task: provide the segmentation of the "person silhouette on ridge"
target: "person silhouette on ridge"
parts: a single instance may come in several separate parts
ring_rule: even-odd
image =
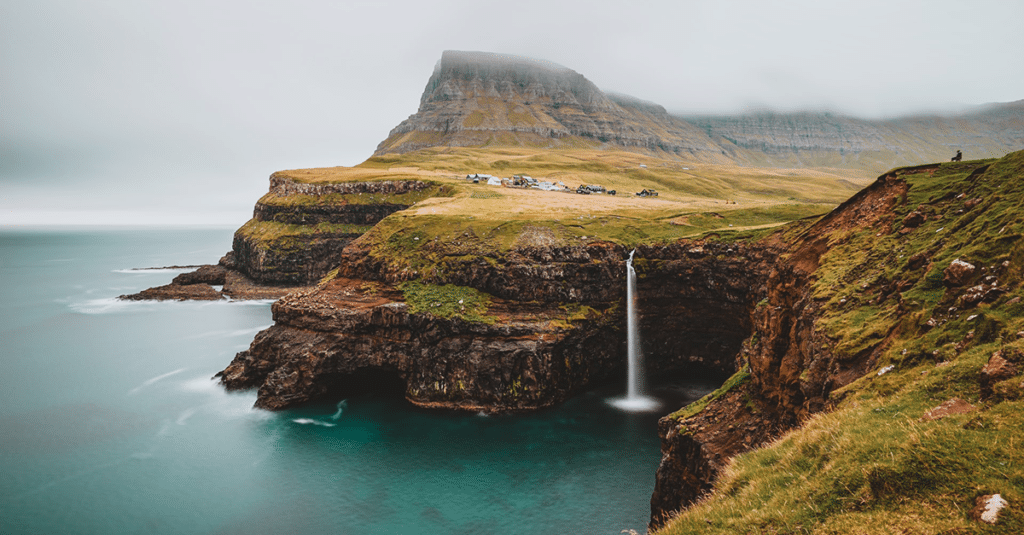
[[[956,155],[951,158],[951,161],[958,162],[962,161],[962,155],[961,150],[957,149]]]

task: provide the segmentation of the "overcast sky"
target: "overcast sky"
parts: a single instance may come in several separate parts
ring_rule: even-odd
[[[213,223],[240,225],[250,216],[253,203],[267,190],[269,173],[279,169],[356,164],[367,158],[393,127],[416,110],[421,92],[443,50],[474,50],[521,55],[555,62],[581,73],[603,89],[653,101],[680,113],[729,113],[762,106],[779,110],[829,109],[863,117],[888,116],[1024,99],[1024,40],[1021,36],[1024,1],[683,1],[632,2],[487,0],[387,1],[248,0],[102,1],[3,0],[0,4],[0,224],[58,223]]]

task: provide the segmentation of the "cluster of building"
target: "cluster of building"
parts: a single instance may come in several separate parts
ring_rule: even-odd
[[[578,186],[574,191],[562,182],[554,182],[538,180],[526,175],[514,175],[510,178],[503,178],[481,173],[466,174],[465,180],[475,183],[483,183],[489,185],[497,186],[539,189],[545,191],[553,191],[582,194],[603,194],[616,195],[616,190],[608,190],[602,186],[595,184]],[[642,197],[659,195],[656,191],[651,189],[645,189],[635,194]]]
[[[484,174],[470,174],[466,176],[466,180],[476,183],[484,183],[491,185],[510,187],[531,188],[540,189],[546,191],[559,191],[569,192],[573,191],[562,182],[541,181],[525,175],[514,175],[510,178],[502,178]]]

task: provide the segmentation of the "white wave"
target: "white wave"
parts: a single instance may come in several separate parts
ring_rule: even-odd
[[[197,412],[197,408],[189,408],[180,414],[176,421],[177,425],[182,426],[186,424],[187,420],[193,416]]]
[[[186,339],[214,338],[228,338],[246,336],[250,336],[267,329],[274,325],[272,324],[247,329],[229,330],[222,330],[212,331],[191,336]]]
[[[328,427],[333,427],[337,424],[331,423],[318,421],[313,419],[305,418],[300,418],[291,420],[295,423],[306,425],[314,425]]]
[[[239,299],[234,299],[229,296],[225,296],[228,298],[224,301],[220,301],[220,303],[227,303],[238,306],[244,305],[249,306],[264,306],[271,305],[277,301],[277,299],[253,299],[249,300]]]
[[[114,297],[101,298],[68,303],[68,307],[76,312],[84,314],[96,314],[117,313],[129,310],[134,311],[146,311],[169,307],[186,309],[191,308],[202,308],[210,306],[267,306],[273,304],[275,300],[236,300],[226,299],[211,301],[188,301],[166,300],[162,301],[150,300],[124,300]],[[66,304],[67,300],[57,300],[57,302]]]
[[[337,405],[337,412],[330,417],[335,421],[339,419],[342,415],[345,409],[347,409],[347,400],[341,400]]]
[[[118,269],[112,270],[113,273],[132,274],[154,274],[179,273],[195,271],[199,266],[194,267],[172,268],[134,268]]]
[[[220,390],[222,389],[217,386],[217,379],[209,376],[200,376],[183,382],[182,385],[183,389],[193,392],[203,392],[208,393]]]
[[[129,391],[129,395],[136,393],[143,388],[151,385],[159,381],[182,372],[188,368],[181,368],[155,377],[154,377],[143,382],[143,383]]]
[[[274,417],[273,413],[252,407],[256,400],[256,391],[230,392],[220,385],[218,379],[205,376],[199,376],[181,383],[181,387],[186,391],[206,395],[208,402],[202,406],[204,413],[229,419],[242,418],[261,420],[267,420]]]
[[[123,312],[129,310],[136,311],[147,310],[151,310],[161,305],[175,303],[167,301],[163,302],[153,301],[139,301],[121,300],[115,297],[107,297],[109,298],[92,299],[68,304],[69,308],[78,313],[87,314],[102,314]]]

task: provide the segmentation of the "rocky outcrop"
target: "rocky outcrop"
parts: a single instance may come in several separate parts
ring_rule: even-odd
[[[242,273],[259,284],[270,286],[299,286],[314,283],[336,266],[345,247],[362,233],[344,229],[334,232],[328,230],[316,232],[305,232],[300,228],[293,234],[287,234],[271,239],[264,238],[255,232],[251,233],[245,232],[257,226],[248,224],[234,235],[231,254],[225,261],[229,267]]]
[[[217,265],[191,266],[199,269],[177,275],[170,284],[150,288],[134,294],[118,296],[123,300],[155,300],[159,301],[170,300],[184,301],[189,300],[212,300],[231,299],[238,300],[277,299],[289,293],[307,288],[290,286],[269,286],[256,283],[241,273],[227,267],[230,253]]]
[[[420,406],[490,412],[535,409],[556,404],[585,386],[595,376],[606,377],[609,370],[618,369],[618,333],[614,329],[578,327],[568,329],[558,323],[558,309],[505,307],[499,304],[498,321],[492,324],[411,313],[399,294],[387,287],[376,287],[367,294],[365,281],[338,279],[310,293],[291,295],[273,305],[275,325],[264,332],[219,375],[229,389],[258,387],[257,407],[279,409],[330,396],[347,396],[369,388],[393,392]],[[601,324],[606,315],[580,322]]]
[[[396,284],[412,276],[354,246],[347,250],[339,278],[310,292],[293,294],[273,305],[275,325],[263,333],[221,373],[221,381],[229,388],[259,388],[257,406],[276,410],[315,399],[349,395],[360,376],[370,375],[385,381],[411,402],[423,406],[489,411],[525,410],[553,405],[594,384],[622,375],[625,364],[625,249],[605,241],[570,247],[520,247],[492,262],[469,262],[431,282],[471,287],[493,296],[487,315],[492,324],[411,312]],[[695,367],[728,374],[736,370],[735,354],[751,330],[750,311],[765,292],[764,284],[774,249],[688,240],[669,245],[638,248],[635,264],[640,275],[640,321],[650,375],[668,374]]]
[[[231,254],[224,260],[227,266],[244,274],[258,284],[273,286],[296,286],[314,284],[339,264],[342,253],[347,245],[385,217],[408,207],[438,187],[430,182],[415,180],[384,180],[364,182],[300,182],[284,173],[274,173],[270,178],[270,190],[255,206],[253,218],[234,234]]]
[[[160,301],[175,300],[179,301],[194,300],[221,300],[224,296],[209,284],[201,283],[195,284],[171,284],[149,288],[138,293],[118,296],[122,300],[136,301],[149,300]]]

